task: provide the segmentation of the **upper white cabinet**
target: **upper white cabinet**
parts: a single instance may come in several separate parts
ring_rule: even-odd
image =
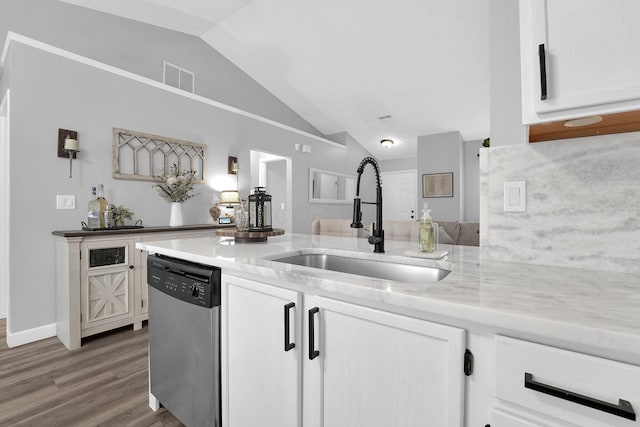
[[[640,108],[640,17],[640,3],[636,0],[520,0],[521,71],[522,75],[523,123],[528,124],[624,111]]]

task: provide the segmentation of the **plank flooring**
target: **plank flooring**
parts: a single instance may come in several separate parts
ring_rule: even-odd
[[[55,337],[9,349],[6,344],[6,319],[0,319],[0,426],[57,426],[72,427],[105,426],[176,427],[184,425],[163,408],[154,413],[148,406],[147,326],[136,332],[130,327],[84,339],[81,349],[69,351]]]

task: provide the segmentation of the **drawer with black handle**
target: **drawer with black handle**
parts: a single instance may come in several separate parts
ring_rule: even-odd
[[[585,427],[640,426],[640,419],[637,414],[640,409],[640,366],[633,365],[558,348],[501,336],[495,338],[496,362],[496,396],[507,407],[526,410]]]

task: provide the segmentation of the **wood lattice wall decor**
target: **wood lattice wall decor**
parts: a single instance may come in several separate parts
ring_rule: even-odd
[[[155,177],[169,175],[174,164],[177,165],[177,171],[196,171],[194,183],[204,183],[206,178],[206,145],[194,143],[182,140],[123,129],[113,128],[113,179],[120,179],[153,181]]]

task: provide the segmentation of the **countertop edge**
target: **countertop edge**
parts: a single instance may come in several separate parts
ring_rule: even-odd
[[[441,294],[419,295],[399,288],[397,292],[340,281],[335,275],[307,274],[294,267],[278,268],[263,262],[263,258],[255,255],[239,262],[234,258],[217,256],[206,253],[192,253],[176,245],[156,241],[136,244],[137,248],[166,255],[217,266],[231,274],[254,279],[258,277],[273,285],[289,288],[285,283],[290,283],[296,288],[318,295],[334,298],[437,322],[441,319],[453,319],[458,321],[454,326],[463,327],[467,323],[490,329],[495,333],[507,335],[511,332],[529,337],[538,337],[550,343],[570,343],[580,350],[597,349],[596,353],[606,356],[616,355],[622,361],[636,360],[640,353],[640,333],[634,334],[623,328],[595,323],[587,324],[575,319],[549,316],[544,313],[525,312],[484,301],[473,303],[444,298]],[[482,287],[484,278],[478,278],[478,282]],[[489,289],[496,284],[488,283]],[[478,296],[483,297],[484,288]],[[519,264],[512,264],[515,269]],[[469,292],[475,291],[470,287]]]
[[[154,233],[163,232],[171,232],[190,231],[212,229],[210,230],[221,229],[234,228],[235,224],[227,225],[205,224],[192,224],[194,225],[172,226],[153,226],[140,228],[122,229],[105,229],[93,231],[77,230],[58,230],[52,231],[52,235],[60,237],[79,237],[100,236],[104,236],[124,234]]]

